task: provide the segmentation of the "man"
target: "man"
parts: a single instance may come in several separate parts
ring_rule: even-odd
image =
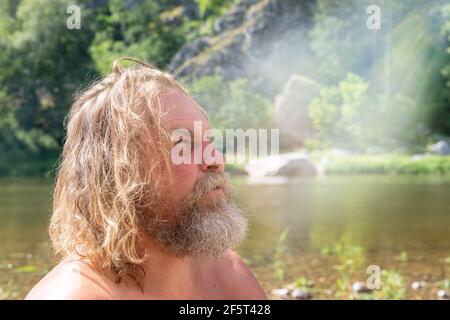
[[[53,212],[49,228],[51,240],[56,251],[64,259],[28,293],[27,299],[266,299],[265,293],[249,269],[238,255],[232,251],[244,238],[248,221],[232,199],[233,188],[224,172],[224,157],[215,147],[211,148],[212,141],[201,137],[200,144],[194,144],[194,124],[200,122],[203,132],[209,129],[209,122],[203,110],[182,86],[169,75],[149,64],[123,57],[114,63],[112,73],[77,96],[68,116],[67,135],[59,166],[54,194]],[[192,159],[197,148],[212,150],[213,161],[174,162],[173,148],[181,144],[188,147],[181,150],[192,150]],[[120,66],[121,60],[130,60],[136,63],[134,67],[124,68]],[[190,135],[172,135],[182,129]]]

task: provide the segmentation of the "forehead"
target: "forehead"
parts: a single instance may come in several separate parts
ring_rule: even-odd
[[[192,129],[195,121],[201,121],[203,126],[209,127],[209,122],[204,113],[196,102],[191,98],[186,95],[179,89],[175,89],[164,93],[161,97],[161,108],[163,112],[162,120],[165,127],[170,130],[177,128],[181,128]]]

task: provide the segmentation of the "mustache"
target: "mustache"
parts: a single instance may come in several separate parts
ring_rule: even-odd
[[[233,186],[229,177],[226,173],[207,173],[197,180],[193,187],[193,190],[191,194],[191,200],[194,201],[198,200],[206,194],[212,191],[217,188],[221,188],[227,198],[231,199],[234,195],[234,190]]]

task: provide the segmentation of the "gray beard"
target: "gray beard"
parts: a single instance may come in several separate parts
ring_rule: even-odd
[[[172,221],[154,219],[146,219],[145,230],[154,241],[167,252],[181,258],[188,257],[193,257],[209,259],[213,259],[217,258],[228,250],[236,248],[245,238],[248,228],[248,222],[243,211],[231,200],[232,188],[231,183],[223,183],[222,186],[224,190],[225,196],[218,198],[214,198],[205,205],[201,205],[199,201],[202,193],[197,187],[193,194],[179,204],[176,209],[170,210],[174,218]],[[202,184],[204,189],[208,182]]]

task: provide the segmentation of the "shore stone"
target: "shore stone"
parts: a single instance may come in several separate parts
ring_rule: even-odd
[[[281,298],[287,298],[289,294],[289,290],[285,288],[280,288],[272,290],[272,294]]]
[[[444,290],[439,290],[437,293],[437,297],[440,299],[449,299],[449,295],[448,292],[447,292]]]
[[[450,148],[446,140],[441,140],[433,144],[429,147],[429,151],[434,154],[443,155],[449,155],[450,153]]]
[[[292,291],[292,297],[299,300],[307,300],[311,299],[311,294],[308,292],[303,290],[297,289],[296,289]]]
[[[416,281],[411,284],[411,288],[414,290],[417,290],[422,288],[425,287],[426,283],[425,281]]]
[[[364,282],[354,282],[352,286],[352,292],[358,294],[363,293],[367,293],[372,291],[368,288]]]
[[[278,176],[282,177],[305,176],[313,176],[317,174],[317,170],[313,161],[309,158],[309,154],[304,151],[299,151],[297,152],[287,153],[265,157],[261,157],[250,160],[245,167],[245,170],[249,176],[256,177],[269,177]]]

